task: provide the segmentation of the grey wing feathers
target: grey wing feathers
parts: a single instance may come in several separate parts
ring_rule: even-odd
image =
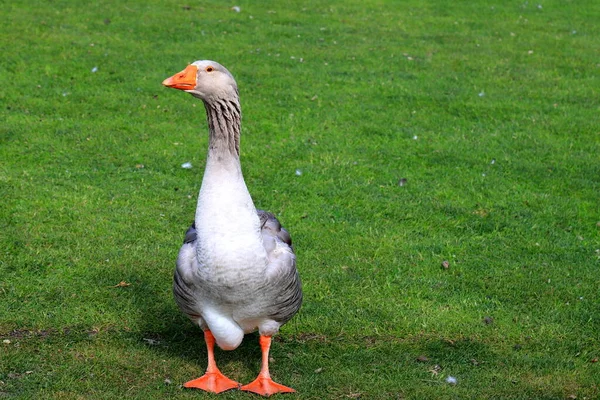
[[[184,241],[183,243],[185,244],[194,242],[196,240],[197,236],[195,224],[195,221],[188,229],[185,234]]]
[[[182,311],[191,318],[199,317],[194,310],[195,298],[193,293],[193,289],[190,282],[186,282],[185,278],[180,270],[185,271],[185,265],[189,265],[191,256],[193,258],[195,254],[194,249],[197,236],[195,224],[194,222],[188,229],[185,234],[183,245],[180,250],[177,262],[178,268],[175,268],[173,286],[173,292],[176,302]]]
[[[295,255],[293,250],[291,237],[287,231],[281,225],[274,215],[268,212],[261,210],[256,210],[261,223],[261,231],[263,238],[263,242],[268,255],[270,275],[273,280],[273,286],[279,289],[277,294],[273,300],[272,311],[270,315],[273,319],[283,324],[293,317],[300,307],[302,302],[302,291],[300,278],[297,271]]]
[[[267,231],[268,233],[282,241],[292,247],[292,241],[291,237],[287,231],[281,225],[275,216],[271,213],[261,210],[257,210],[258,215],[261,223],[261,227],[263,234]]]
[[[195,304],[195,299],[193,294],[189,287],[183,280],[177,269],[175,269],[173,287],[173,292],[175,300],[181,311],[185,314],[190,318],[195,318],[200,316],[194,311],[193,305]]]

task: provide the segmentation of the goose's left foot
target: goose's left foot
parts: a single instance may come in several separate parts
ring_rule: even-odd
[[[269,396],[276,393],[291,393],[296,391],[293,389],[277,383],[273,381],[270,377],[266,376],[259,375],[259,377],[255,380],[249,384],[241,387],[241,390],[256,393],[263,396]]]
[[[260,342],[262,353],[262,365],[260,374],[254,381],[247,385],[242,386],[240,389],[244,391],[249,391],[264,396],[269,396],[276,393],[288,393],[295,392],[295,390],[275,382],[271,379],[269,372],[268,359],[269,361],[269,350],[271,342],[271,337],[260,335]]]

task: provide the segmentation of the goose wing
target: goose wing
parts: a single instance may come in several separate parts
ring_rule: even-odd
[[[293,249],[291,236],[281,225],[273,214],[262,210],[257,210],[261,228],[261,233],[268,260],[266,274],[272,288],[272,302],[269,311],[269,317],[283,325],[300,309],[302,301],[302,291],[300,278],[296,268],[296,258]]]
[[[197,236],[195,224],[194,222],[188,229],[185,234],[183,245],[180,249],[174,273],[173,290],[174,297],[180,309],[189,317],[193,319],[200,317],[195,309],[196,303],[196,299],[194,295],[194,291],[195,287],[193,270],[195,266],[195,251]]]

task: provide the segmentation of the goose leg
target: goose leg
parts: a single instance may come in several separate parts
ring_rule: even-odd
[[[238,388],[240,384],[228,378],[221,373],[216,364],[214,357],[214,349],[215,339],[210,330],[203,331],[207,347],[208,357],[208,366],[206,372],[202,377],[186,382],[183,386],[187,388],[195,388],[204,390],[209,392],[220,393],[227,390]]]
[[[253,392],[265,396],[269,396],[276,393],[287,393],[294,392],[296,390],[274,382],[271,378],[269,372],[269,351],[272,337],[260,335],[260,342],[262,353],[262,365],[261,370],[257,378],[252,383],[242,386],[241,390]]]

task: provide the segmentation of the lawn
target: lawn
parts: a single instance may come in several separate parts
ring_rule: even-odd
[[[159,1],[129,2],[17,1],[3,4],[1,38],[0,223],[0,399],[211,399],[217,396],[182,388],[180,384],[203,373],[207,363],[203,334],[178,311],[171,294],[172,271],[183,236],[193,217],[208,145],[204,106],[189,95],[161,87],[161,81],[197,59],[213,59],[225,65],[237,78],[243,110],[242,161],[246,182],[257,206],[275,213],[292,234],[305,293],[302,311],[282,329],[272,347],[272,376],[299,392],[278,397],[305,399],[595,399],[600,397],[600,9],[599,1],[387,1],[283,2]],[[245,384],[254,379],[261,365],[257,335],[249,335],[235,352],[216,351],[222,372]],[[257,398],[236,390],[217,397],[225,399]]]

